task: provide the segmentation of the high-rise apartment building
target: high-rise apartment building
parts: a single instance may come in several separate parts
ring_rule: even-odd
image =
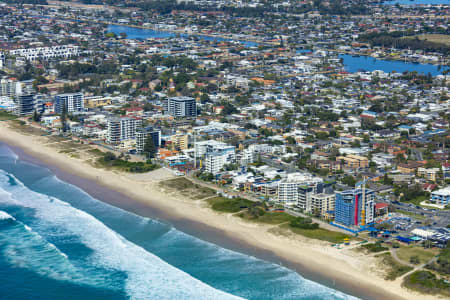
[[[372,223],[374,219],[374,202],[375,192],[366,188],[364,193],[362,189],[352,189],[350,190],[336,192],[335,209],[335,222],[347,226],[358,226]],[[365,204],[363,207],[363,201]]]
[[[108,143],[113,144],[118,144],[123,141],[127,140],[136,139],[136,133],[137,129],[141,124],[141,120],[133,118],[127,117],[113,117],[108,119],[107,126],[107,137],[106,139]]]
[[[161,145],[161,131],[152,127],[147,127],[145,128],[138,128],[136,131],[136,151],[139,155],[140,154],[144,152],[146,142],[149,135],[152,137],[153,145],[154,143],[155,148],[159,148]]]
[[[323,190],[323,180],[308,173],[291,173],[284,179],[279,182],[278,187],[278,201],[285,204],[291,204],[296,206],[304,210],[308,210],[310,203],[310,198],[311,194],[316,193],[321,193]]]
[[[164,101],[164,111],[168,114],[175,117],[197,117],[197,111],[196,102],[194,98],[190,97],[186,97],[171,97]]]
[[[17,111],[16,113],[21,116],[30,115],[34,113],[35,109],[35,95],[33,94],[24,94],[16,96]]]
[[[0,96],[4,96],[13,97],[22,94],[22,83],[14,79],[12,79],[7,77],[3,77],[0,81]]]
[[[84,98],[82,93],[68,93],[64,94],[59,94],[55,96],[55,111],[60,115],[63,111],[65,105],[66,112],[69,113],[80,111],[84,110]]]

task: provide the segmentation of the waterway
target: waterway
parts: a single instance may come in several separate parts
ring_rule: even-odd
[[[126,33],[128,38],[133,39],[161,38],[170,38],[180,36],[178,37],[189,38],[194,35],[187,34],[182,34],[171,32],[154,30],[150,29],[138,28],[126,26],[114,25],[108,25],[108,32],[112,32],[116,34]],[[195,35],[197,37],[204,40],[211,41],[232,41],[241,43],[244,47],[257,47],[258,43],[256,42],[240,40],[235,40],[218,37],[215,37],[203,35]]]
[[[384,4],[391,5],[399,4],[402,5],[436,5],[441,4],[446,5],[450,5],[450,0],[391,0],[393,1],[388,1],[384,2]]]
[[[346,54],[340,54],[338,57],[343,59],[343,63],[347,72],[369,71],[380,70],[386,72],[396,72],[401,73],[407,71],[415,71],[419,73],[425,74],[429,73],[434,76],[439,75],[445,70],[450,69],[450,67],[445,66],[441,66],[430,64],[416,63],[393,60],[388,60],[378,59],[368,56],[354,56]]]
[[[445,70],[450,68],[448,67],[430,64],[426,64],[398,61],[382,60],[364,56],[355,57],[351,55],[342,54],[338,57],[343,58],[345,67],[348,72],[367,71],[381,70],[385,72],[394,72],[416,71],[419,73],[427,74],[429,73],[434,76],[441,74]],[[127,38],[134,39],[159,38],[170,38],[178,36],[185,38],[192,37],[188,34],[177,34],[172,32],[160,31],[155,30],[116,25],[108,25],[108,31],[116,34],[125,33],[127,34]],[[231,39],[201,35],[197,35],[198,38],[210,41],[231,41]],[[257,47],[259,43],[247,41],[235,41],[241,43],[247,47]],[[311,52],[311,50],[307,49],[300,50],[296,50],[298,54]]]

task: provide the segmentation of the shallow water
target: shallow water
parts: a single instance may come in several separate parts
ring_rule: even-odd
[[[169,224],[148,218],[144,218],[96,200],[79,188],[60,180],[47,169],[22,161],[5,146],[0,146],[0,275],[1,299],[119,299],[235,299],[239,297],[251,299],[349,299],[353,297],[306,279],[295,272],[281,266],[223,248],[179,231]]]

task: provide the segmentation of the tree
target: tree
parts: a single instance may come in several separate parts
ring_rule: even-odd
[[[349,175],[347,176],[346,176],[342,179],[342,183],[346,184],[347,185],[352,187],[353,186],[356,184],[356,181],[354,177]]]
[[[41,118],[41,116],[35,109],[33,116],[33,121],[36,122],[40,122]]]
[[[67,110],[65,102],[63,102],[62,112],[61,116],[61,120],[62,128],[63,132],[66,132],[66,124],[67,114]]]
[[[144,145],[144,152],[148,158],[154,158],[156,153],[156,148],[151,134],[148,134],[145,140]]]
[[[383,177],[383,183],[388,185],[392,185],[393,183],[393,179],[389,178],[387,173],[385,173]]]

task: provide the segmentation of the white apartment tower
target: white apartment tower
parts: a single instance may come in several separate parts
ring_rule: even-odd
[[[278,187],[278,201],[284,204],[288,204],[297,206],[305,210],[307,210],[310,205],[311,197],[310,197],[312,193],[316,193],[321,191],[323,184],[323,180],[308,173],[291,173],[284,179],[279,182]]]
[[[115,117],[108,119],[107,126],[107,142],[111,144],[118,144],[123,141],[137,138],[136,137],[136,130],[141,125],[141,121],[134,118],[124,117],[119,118]]]

